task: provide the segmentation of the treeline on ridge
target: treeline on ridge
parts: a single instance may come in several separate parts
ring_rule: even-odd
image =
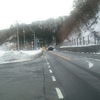
[[[80,25],[85,24],[83,25],[88,25],[89,20],[93,18],[95,18],[95,22],[96,22],[96,18],[97,19],[95,15],[97,14],[99,10],[100,0],[74,0],[73,6],[73,10],[71,12],[69,16],[62,16],[56,19],[52,18],[48,19],[44,21],[37,21],[33,22],[30,24],[18,24],[17,22],[17,25],[10,25],[12,26],[8,29],[0,30],[0,45],[6,41],[11,41],[16,42],[17,26],[18,26],[19,37],[20,43],[21,44],[23,45],[24,43],[24,35],[23,30],[25,33],[25,39],[27,43],[31,43],[29,42],[33,41],[34,37],[34,32],[36,35],[36,37],[43,40],[43,45],[48,45],[53,44],[51,43],[55,40],[57,44],[62,43],[68,36],[72,31],[76,31],[80,32]],[[8,36],[10,38],[12,35],[13,37],[13,39],[12,40],[8,40]]]

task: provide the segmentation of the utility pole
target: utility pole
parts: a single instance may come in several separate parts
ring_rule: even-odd
[[[33,30],[30,26],[29,28],[34,34],[34,50],[35,50],[37,45],[37,41],[35,40],[37,40],[35,34],[36,36],[35,31],[40,28],[41,30],[42,28],[43,27],[39,27]]]
[[[25,34],[24,25],[23,23],[23,28],[24,40],[24,49],[25,47]]]
[[[34,32],[34,50],[35,48],[35,30]]]
[[[17,48],[19,52],[19,34],[18,25],[18,21],[16,21],[17,23]]]

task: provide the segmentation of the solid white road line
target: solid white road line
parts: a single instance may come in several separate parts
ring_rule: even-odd
[[[53,76],[51,76],[53,81],[56,81],[56,78]]]
[[[93,63],[92,63],[88,61],[85,61],[89,63],[89,68],[93,67]]]
[[[63,99],[64,98],[59,88],[55,88],[58,96],[60,98],[58,99]]]
[[[49,70],[50,73],[53,73],[52,70]]]

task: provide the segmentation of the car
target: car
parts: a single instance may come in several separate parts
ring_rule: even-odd
[[[48,47],[47,51],[48,50],[49,51],[53,51],[55,49],[52,47]]]

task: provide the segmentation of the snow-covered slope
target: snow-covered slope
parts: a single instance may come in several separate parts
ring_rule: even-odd
[[[82,45],[80,46],[85,45],[95,45],[100,44],[100,11],[99,11],[94,18],[89,20],[87,24],[87,25],[82,24],[81,26],[80,24],[79,30],[80,30],[79,32],[76,28],[76,30],[74,29],[68,37],[68,39],[65,39],[64,43],[63,41],[63,46],[78,46]]]

